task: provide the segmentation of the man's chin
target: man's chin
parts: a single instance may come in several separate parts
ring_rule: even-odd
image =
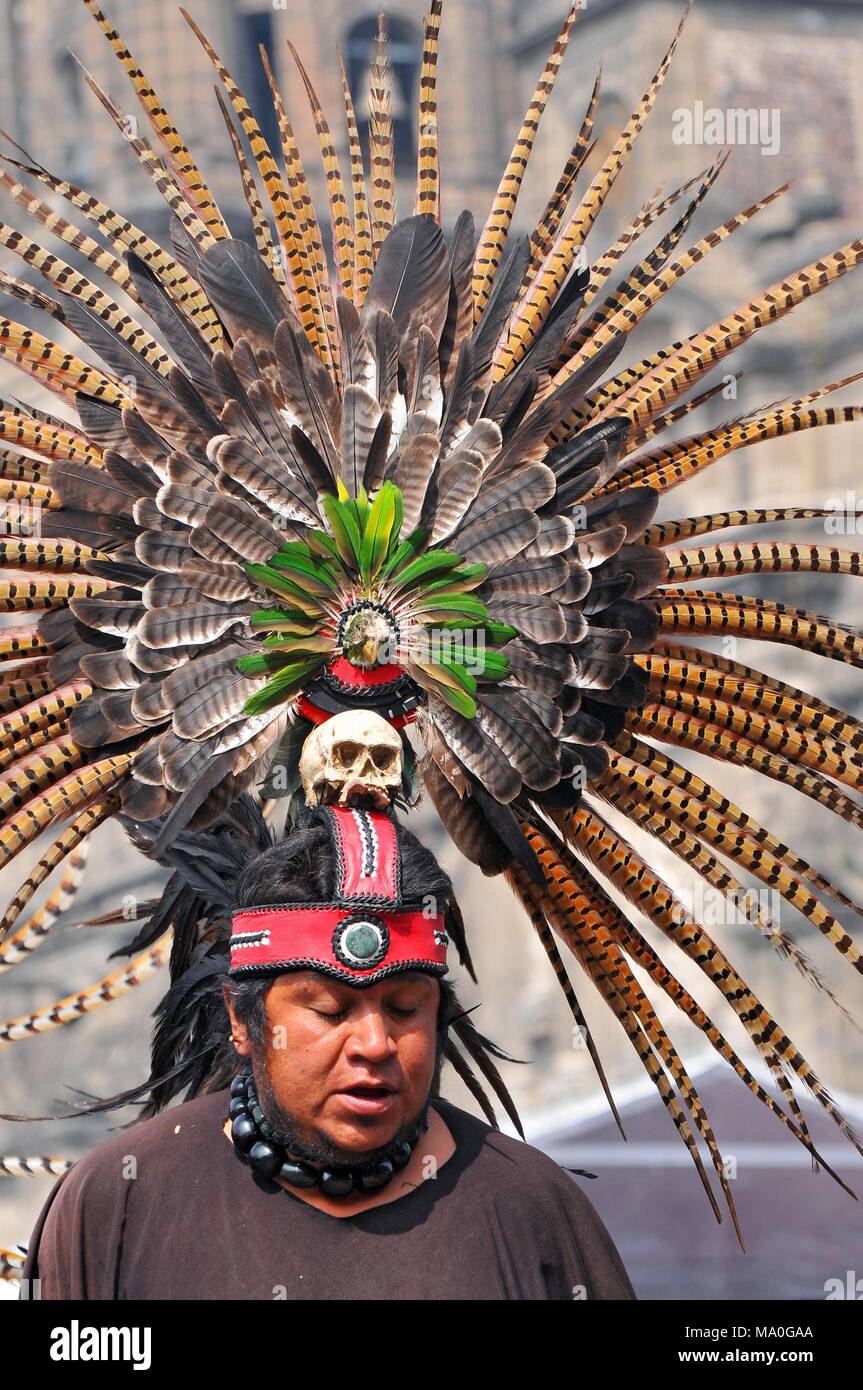
[[[391,1151],[408,1139],[412,1140],[418,1127],[425,1128],[429,1097],[416,1112],[406,1114],[402,1104],[391,1107],[393,1112],[369,1116],[343,1113],[328,1103],[313,1123],[304,1123],[276,1101],[272,1094],[262,1096],[259,1089],[259,1098],[264,1112],[275,1132],[274,1137],[294,1156],[319,1167],[356,1167],[371,1166],[383,1158],[391,1156]]]
[[[340,1156],[335,1161],[346,1164],[373,1158],[377,1155],[377,1151],[391,1145],[418,1121],[419,1115],[404,1117],[400,1106],[395,1114],[376,1116],[364,1116],[327,1113],[318,1124],[317,1132]]]

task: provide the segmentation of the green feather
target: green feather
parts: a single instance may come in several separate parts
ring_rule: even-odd
[[[308,532],[308,550],[312,556],[322,559],[326,562],[335,562],[341,569],[342,561],[340,553],[332,537],[322,530],[313,529]]]
[[[311,617],[322,617],[320,605],[314,596],[307,593],[297,584],[278,571],[266,565],[249,562],[245,567],[247,573],[254,582],[287,599],[293,606]]]
[[[286,653],[272,652],[262,652],[237,659],[236,669],[246,676],[256,676],[274,673],[282,669],[290,659],[290,655]]]
[[[475,678],[463,663],[449,658],[438,657],[434,662],[429,664],[432,670],[437,669],[445,673],[454,680],[461,689],[472,696],[476,693],[477,685]],[[448,684],[445,680],[443,683]]]
[[[449,588],[458,588],[464,591],[477,587],[486,576],[488,569],[487,565],[480,563],[474,565],[459,567],[452,570],[443,576],[423,586],[423,594],[428,594]]]
[[[487,639],[496,646],[501,646],[508,642],[518,635],[516,629],[497,620],[487,619],[484,624],[484,628]]]
[[[441,572],[452,570],[460,564],[460,557],[454,553],[440,549],[435,549],[420,555],[399,572],[393,585],[393,591],[401,592],[418,584],[427,577],[438,576]]]
[[[355,516],[345,503],[329,494],[324,494],[321,498],[321,503],[330,526],[341,560],[351,568],[358,567],[361,548],[360,532]],[[340,488],[344,490],[339,480]]]
[[[244,706],[243,713],[250,717],[271,709],[274,705],[285,702],[297,694],[311,673],[321,668],[322,663],[319,657],[310,660],[293,662],[283,667],[262,689],[251,696]]]
[[[333,639],[316,633],[304,634],[292,632],[283,633],[273,633],[263,639],[262,646],[275,652],[292,654],[299,653],[316,653],[330,655],[334,649]]]
[[[371,507],[363,536],[360,560],[360,571],[363,581],[368,584],[375,578],[383,563],[388,549],[395,519],[395,496],[398,491],[391,482],[385,481],[378,492],[374,503]]]
[[[443,700],[464,717],[470,719],[475,718],[477,711],[476,701],[469,695],[461,691],[440,685],[439,692]]]
[[[436,679],[431,673],[434,668],[424,670],[429,685],[440,697],[445,703],[468,719],[476,717],[477,707],[475,699],[459,686],[449,684],[440,679]]]
[[[285,554],[281,551],[270,558],[269,565],[277,569],[299,586],[301,590],[320,597],[340,594],[341,590],[339,582],[334,573],[321,563]]]
[[[412,561],[422,550],[426,543],[429,533],[428,528],[416,528],[407,538],[399,544],[387,561],[382,572],[382,577],[386,577],[399,571],[401,567]]]
[[[432,632],[437,628],[452,631],[471,629],[477,629],[484,632],[487,641],[494,646],[501,646],[518,635],[516,629],[495,620],[487,619],[483,622],[478,624],[471,618],[446,618],[436,618],[429,623],[428,631]],[[428,618],[428,614],[424,614],[424,618]]]
[[[357,497],[353,502],[360,532],[362,533],[368,522],[370,508],[370,504],[367,491],[364,486],[361,486]]]
[[[281,607],[277,608],[256,610],[251,616],[250,622],[252,627],[273,631],[287,631],[294,635],[303,635],[318,632],[321,623],[299,610]]]
[[[485,649],[482,653],[482,668],[477,674],[482,680],[498,680],[505,679],[510,673],[509,663],[505,655],[498,651]]]
[[[473,617],[478,623],[483,623],[487,616],[487,611],[484,604],[474,596],[458,591],[445,591],[426,596],[422,594],[418,595],[415,601],[420,608],[429,615],[440,613],[447,617],[461,616],[467,618]]]

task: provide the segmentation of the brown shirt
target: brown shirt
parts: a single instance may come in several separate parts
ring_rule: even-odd
[[[445,1101],[434,1101],[454,1137],[457,1149],[436,1174],[403,1197],[342,1219],[325,1213],[285,1190],[269,1195],[258,1188],[222,1132],[230,1096],[226,1090],[181,1105],[108,1140],[83,1158],[56,1184],[37,1222],[24,1273],[26,1279],[39,1279],[42,1299],[169,1300],[545,1300],[630,1299],[636,1297],[611,1239],[575,1178],[538,1150],[506,1136]]]

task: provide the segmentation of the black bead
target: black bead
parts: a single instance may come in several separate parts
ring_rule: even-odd
[[[235,1077],[231,1082],[230,1093],[232,1097],[244,1096],[245,1092],[246,1080],[246,1076],[241,1074]]]
[[[354,1180],[352,1174],[348,1171],[335,1172],[330,1170],[323,1170],[320,1175],[319,1182],[320,1189],[325,1195],[333,1197],[342,1197],[348,1195],[354,1188]]]
[[[375,1190],[381,1187],[392,1177],[394,1170],[393,1162],[384,1158],[369,1171],[359,1176],[358,1183],[362,1190],[367,1191]]]
[[[232,1140],[241,1153],[248,1154],[257,1137],[255,1126],[251,1118],[244,1113],[234,1119],[231,1128]]]
[[[273,1132],[272,1126],[265,1119],[261,1121],[258,1127],[262,1136],[267,1139],[272,1138]]]
[[[244,1096],[236,1096],[230,1100],[229,1109],[229,1114],[232,1120],[241,1114],[248,1114]]]
[[[251,1115],[256,1125],[260,1126],[265,1118],[262,1110],[259,1104],[256,1104],[251,1107]]]
[[[284,1188],[278,1183],[270,1179],[265,1178],[252,1168],[251,1171],[251,1177],[253,1182],[260,1190],[268,1195],[284,1194]]]
[[[249,1159],[255,1171],[265,1178],[272,1178],[278,1173],[282,1163],[282,1155],[271,1145],[262,1141],[257,1141],[249,1151]]]
[[[315,1185],[317,1178],[314,1170],[302,1163],[289,1161],[282,1164],[279,1175],[282,1179],[292,1186],[303,1188],[309,1188]]]
[[[412,1153],[412,1145],[406,1140],[402,1140],[398,1147],[391,1156],[395,1166],[400,1168],[405,1166],[408,1162]]]

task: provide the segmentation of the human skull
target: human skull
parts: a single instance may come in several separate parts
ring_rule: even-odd
[[[387,809],[400,789],[402,776],[402,747],[400,735],[380,716],[372,712],[356,710],[341,713],[317,726],[305,741],[300,757],[299,770],[308,805],[333,804],[379,810]]]

